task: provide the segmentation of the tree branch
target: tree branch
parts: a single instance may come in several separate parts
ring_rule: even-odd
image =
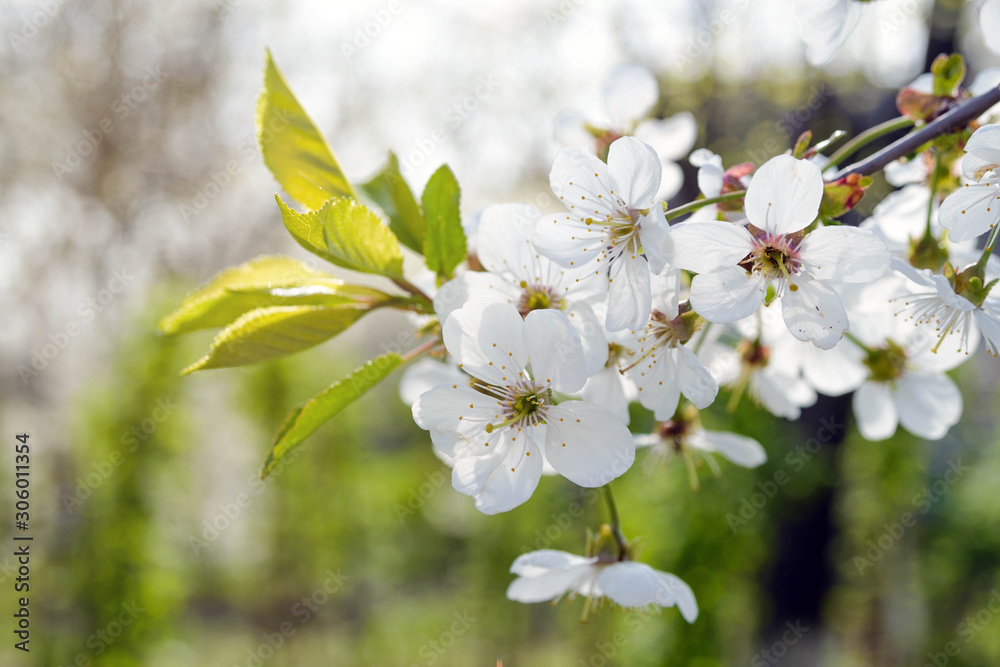
[[[907,135],[867,158],[842,169],[828,179],[832,181],[853,174],[869,176],[885,168],[891,162],[912,152],[929,141],[964,125],[977,118],[993,106],[1000,102],[1000,88],[995,88],[960,105],[918,130]]]

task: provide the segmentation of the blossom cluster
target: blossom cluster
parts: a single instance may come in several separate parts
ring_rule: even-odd
[[[436,453],[453,468],[453,485],[487,515],[511,510],[529,499],[543,475],[560,475],[583,487],[603,487],[630,469],[641,446],[718,466],[714,453],[747,468],[767,460],[763,446],[744,435],[704,431],[698,415],[726,389],[735,402],[746,396],[776,416],[794,420],[821,395],[851,394],[858,430],[870,441],[891,437],[899,426],[922,438],[939,439],[961,418],[963,396],[946,373],[968,358],[982,339],[995,357],[1000,343],[1000,297],[991,290],[999,273],[991,252],[1000,220],[1000,125],[975,124],[950,152],[933,147],[887,169],[889,180],[900,187],[856,227],[835,220],[856,205],[866,186],[857,176],[835,179],[825,157],[807,144],[760,164],[724,166],[721,158],[702,148],[690,154],[704,198],[679,212],[695,212],[684,221],[665,199],[679,191],[674,162],[693,148],[692,119],[645,120],[658,96],[651,75],[632,67],[619,70],[607,89],[609,123],[579,123],[574,134],[563,121],[560,136],[590,139],[558,150],[549,183],[562,208],[546,213],[524,204],[497,204],[481,213],[471,268],[438,288],[433,299],[448,358],[414,364],[402,383],[417,425],[429,431]],[[619,547],[583,556],[547,551],[525,554],[514,563],[510,599],[528,602],[556,599],[566,594],[609,599],[623,606],[677,605],[688,622],[698,615],[693,593],[680,579],[634,562],[634,552],[620,539]],[[628,407],[634,401],[653,412],[658,424],[652,433],[632,435]],[[989,232],[987,249],[979,251],[976,240]],[[964,151],[959,175],[950,169]]]

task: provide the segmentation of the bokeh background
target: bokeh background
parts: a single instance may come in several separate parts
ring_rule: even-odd
[[[710,410],[708,425],[752,434],[766,446],[771,461],[753,472],[728,465],[692,492],[683,464],[641,459],[616,487],[626,533],[649,538],[643,560],[685,578],[697,594],[702,616],[690,627],[672,609],[656,615],[604,609],[580,625],[581,603],[523,606],[505,600],[509,564],[522,552],[546,546],[580,552],[586,530],[607,519],[598,497],[558,478],[544,479],[530,503],[501,516],[484,517],[450,487],[448,475],[388,381],[307,441],[297,458],[265,484],[255,481],[272,433],[286,411],[395,341],[403,320],[380,312],[330,344],[269,366],[177,376],[209,344],[210,333],[176,341],[155,335],[155,323],[191,289],[223,268],[269,252],[307,258],[282,228],[272,195],[279,189],[258,158],[252,125],[266,47],[270,48],[303,104],[329,138],[349,176],[361,182],[395,149],[415,190],[445,161],[461,181],[466,218],[497,201],[539,201],[554,153],[553,120],[561,110],[599,116],[601,83],[613,66],[630,61],[651,67],[661,80],[660,116],[690,109],[699,121],[699,141],[732,163],[770,157],[803,131],[859,130],[895,115],[892,98],[940,52],[962,50],[974,72],[1000,63],[975,19],[980,2],[897,0],[878,1],[840,55],[820,70],[807,67],[788,0],[486,0],[254,1],[0,0],[0,439],[28,431],[33,449],[32,651],[12,650],[14,557],[0,548],[1,665],[242,665],[518,665],[845,665],[1000,664],[1000,523],[997,365],[983,355],[959,370],[966,415],[944,440],[928,443],[904,434],[881,444],[859,439],[844,399],[823,399],[792,425],[744,404],[736,414]],[[0,516],[12,516],[12,453],[0,467]],[[861,206],[867,212],[889,189],[880,181]],[[234,160],[239,172],[223,185],[217,175]],[[693,170],[687,164],[684,197],[694,197]],[[383,22],[366,41],[357,36],[381,16]],[[915,526],[897,526],[908,511],[919,516]],[[0,535],[8,546],[12,527],[3,520]]]

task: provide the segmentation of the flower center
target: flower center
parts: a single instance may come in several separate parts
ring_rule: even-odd
[[[563,309],[566,305],[563,299],[552,286],[538,284],[529,284],[521,281],[522,292],[516,305],[522,317],[526,317],[531,311],[545,309]]]
[[[800,272],[802,265],[799,255],[798,247],[803,237],[801,234],[786,235],[772,235],[749,225],[748,229],[754,237],[754,247],[739,265],[748,272],[761,274],[768,279],[783,278],[787,279]],[[793,284],[789,287],[794,291],[798,288]]]
[[[496,429],[512,426],[520,427],[537,425],[543,423],[547,407],[553,404],[552,391],[546,386],[540,385],[530,381],[524,381],[507,388],[500,400],[500,422],[486,425],[486,432],[491,433]]]
[[[749,341],[745,340],[740,343],[738,350],[740,352],[744,366],[752,368],[757,367],[764,367],[768,364],[770,353],[770,349],[766,346],[759,340]]]
[[[906,367],[907,357],[905,349],[891,340],[886,339],[886,347],[868,350],[867,355],[863,362],[870,372],[870,380],[878,382],[891,382],[899,378],[903,373]]]

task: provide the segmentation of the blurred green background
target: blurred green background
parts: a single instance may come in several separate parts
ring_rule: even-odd
[[[359,181],[377,167],[390,147],[404,154],[443,126],[445,137],[408,176],[417,188],[441,161],[455,166],[468,217],[495,200],[531,200],[544,190],[552,154],[551,119],[559,109],[589,109],[608,70],[621,61],[641,61],[661,73],[663,115],[693,109],[701,127],[698,144],[722,153],[727,164],[780,153],[801,130],[860,129],[892,116],[894,89],[922,72],[928,56],[961,47],[975,71],[998,63],[976,35],[969,2],[918,2],[885,34],[874,20],[824,72],[807,69],[785,2],[512,2],[407,4],[356,57],[341,50],[385,3],[147,2],[6,2],[0,67],[0,302],[6,315],[0,336],[0,435],[28,431],[33,452],[32,651],[22,655],[5,629],[1,665],[401,665],[665,665],[1000,665],[1000,441],[994,416],[1000,404],[995,362],[980,356],[956,372],[966,403],[964,420],[942,441],[929,443],[905,435],[871,444],[856,435],[846,399],[823,399],[793,425],[743,403],[734,415],[717,406],[703,415],[709,428],[737,430],[761,440],[771,461],[751,472],[723,462],[720,479],[702,469],[701,490],[691,491],[684,466],[644,456],[615,486],[626,534],[648,538],[642,560],[684,578],[696,592],[702,615],[689,627],[674,609],[652,614],[604,608],[580,625],[581,602],[526,606],[505,600],[511,561],[537,547],[581,552],[586,531],[608,519],[598,496],[558,478],[545,478],[529,503],[509,513],[487,518],[451,489],[449,475],[388,381],[307,441],[296,458],[265,484],[256,477],[272,434],[286,412],[391,343],[406,321],[380,312],[332,343],[271,366],[178,376],[209,345],[210,333],[174,340],[155,335],[155,323],[192,288],[224,267],[269,251],[304,256],[284,234],[272,197],[277,189],[252,147],[254,109],[265,45],[271,47],[304,104],[330,138],[350,176]],[[497,76],[500,91],[455,128],[446,113],[481,76]],[[0,612],[12,627],[14,558],[0,549]],[[109,115],[114,127],[66,174],[55,168]],[[13,512],[11,465],[0,466],[0,516]],[[233,159],[240,175],[213,191],[207,184]],[[37,370],[31,360],[50,342],[60,349]],[[10,38],[42,14],[47,17],[25,41]],[[880,182],[861,206],[867,212],[889,189]],[[815,444],[829,424],[841,425],[831,441]],[[969,467],[952,484],[940,480],[958,465]],[[740,21],[721,21],[725,9],[742,11]],[[10,522],[3,521],[0,538],[10,545]],[[636,411],[633,424],[641,429],[650,416]],[[140,83],[159,65],[166,76]]]

